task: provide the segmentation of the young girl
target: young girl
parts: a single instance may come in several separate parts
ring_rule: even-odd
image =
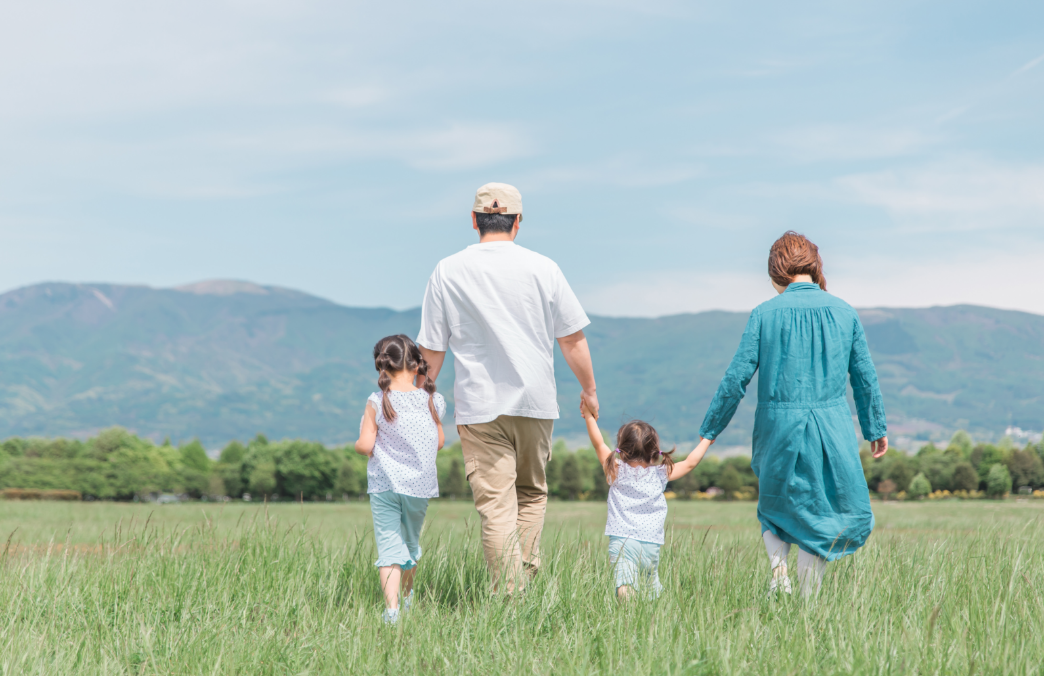
[[[446,411],[445,400],[436,391],[434,382],[426,377],[428,365],[415,343],[404,334],[382,338],[373,349],[380,390],[368,398],[355,451],[370,458],[367,465],[368,490],[378,551],[377,567],[386,605],[383,618],[386,623],[396,624],[399,614],[399,589],[403,590],[403,608],[410,610],[416,566],[422,555],[419,538],[429,498],[439,497],[435,458],[445,439],[441,419]],[[423,390],[414,384],[418,376],[424,377]]]
[[[605,534],[610,537],[609,554],[615,569],[615,584],[618,598],[623,600],[629,597],[637,586],[656,598],[662,590],[658,575],[659,552],[664,540],[664,525],[667,513],[667,504],[664,492],[668,481],[678,479],[689,472],[698,464],[713,441],[703,439],[685,460],[675,464],[671,456],[675,450],[664,452],[660,450],[658,434],[652,426],[642,421],[631,421],[618,430],[615,452],[605,444],[595,419],[584,406],[583,412],[591,442],[603,467],[610,487],[608,499],[608,516]]]

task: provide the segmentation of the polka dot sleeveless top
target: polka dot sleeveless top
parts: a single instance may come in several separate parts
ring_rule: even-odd
[[[438,428],[431,415],[428,404],[428,393],[421,389],[409,392],[389,391],[390,401],[397,415],[393,423],[386,420],[382,412],[382,392],[374,392],[367,400],[376,412],[377,434],[372,456],[367,463],[368,494],[389,491],[417,498],[435,498],[439,496],[436,466],[436,458],[438,447]],[[446,403],[441,394],[437,393],[433,397],[440,419],[446,415]]]
[[[608,505],[608,516],[605,535],[623,537],[650,543],[664,544],[664,525],[667,513],[667,503],[664,494],[668,479],[666,467],[659,465],[644,467],[633,467],[617,460],[617,478],[609,488]]]

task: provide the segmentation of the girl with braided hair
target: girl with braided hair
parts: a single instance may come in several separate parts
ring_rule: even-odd
[[[702,439],[695,449],[683,460],[675,463],[672,457],[674,449],[662,452],[657,432],[649,423],[637,420],[626,423],[618,430],[615,450],[610,449],[604,441],[596,419],[584,404],[582,410],[591,442],[603,467],[609,487],[608,514],[605,534],[610,537],[609,554],[615,573],[615,586],[618,599],[626,600],[636,588],[652,597],[658,596],[662,589],[658,575],[659,551],[664,542],[664,525],[667,513],[667,504],[664,492],[668,481],[679,479],[696,467],[713,441]]]
[[[445,399],[436,392],[435,382],[427,377],[428,364],[415,343],[404,334],[382,338],[373,349],[380,391],[371,394],[367,401],[355,451],[369,458],[367,466],[368,490],[378,551],[377,567],[386,605],[383,618],[386,623],[395,624],[399,617],[401,587],[404,611],[412,606],[412,589],[417,565],[422,553],[419,538],[429,499],[439,495],[436,468],[436,455],[445,440],[441,419],[446,413]],[[422,388],[414,385],[419,377],[423,383]]]

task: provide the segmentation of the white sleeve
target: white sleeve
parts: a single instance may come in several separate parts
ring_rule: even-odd
[[[554,335],[556,339],[573,334],[591,323],[560,269],[556,264],[555,269],[556,280],[554,296],[552,302],[552,315],[554,323]]]
[[[447,405],[445,399],[441,393],[436,392],[433,397],[434,399],[436,410],[440,419],[444,419],[446,414],[447,409]]]
[[[375,421],[380,427],[380,422],[382,419],[382,407],[380,395],[376,393],[372,393],[367,399],[366,406],[372,408],[375,413]],[[364,414],[360,421],[360,435],[362,432],[362,427],[365,421],[365,410]]]
[[[444,300],[439,274],[438,266],[429,279],[422,304],[421,328],[416,343],[421,346],[434,351],[444,352],[448,350],[449,340],[451,334],[445,311]]]

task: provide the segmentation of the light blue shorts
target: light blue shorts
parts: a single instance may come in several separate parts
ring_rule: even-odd
[[[609,551],[610,561],[614,567],[616,588],[630,586],[640,593],[647,593],[653,598],[657,598],[663,589],[658,576],[658,565],[661,545],[617,536],[610,536]]]
[[[408,496],[389,491],[369,494],[371,509],[378,552],[377,568],[398,565],[405,571],[415,567],[422,554],[419,539],[428,504],[428,499]]]

